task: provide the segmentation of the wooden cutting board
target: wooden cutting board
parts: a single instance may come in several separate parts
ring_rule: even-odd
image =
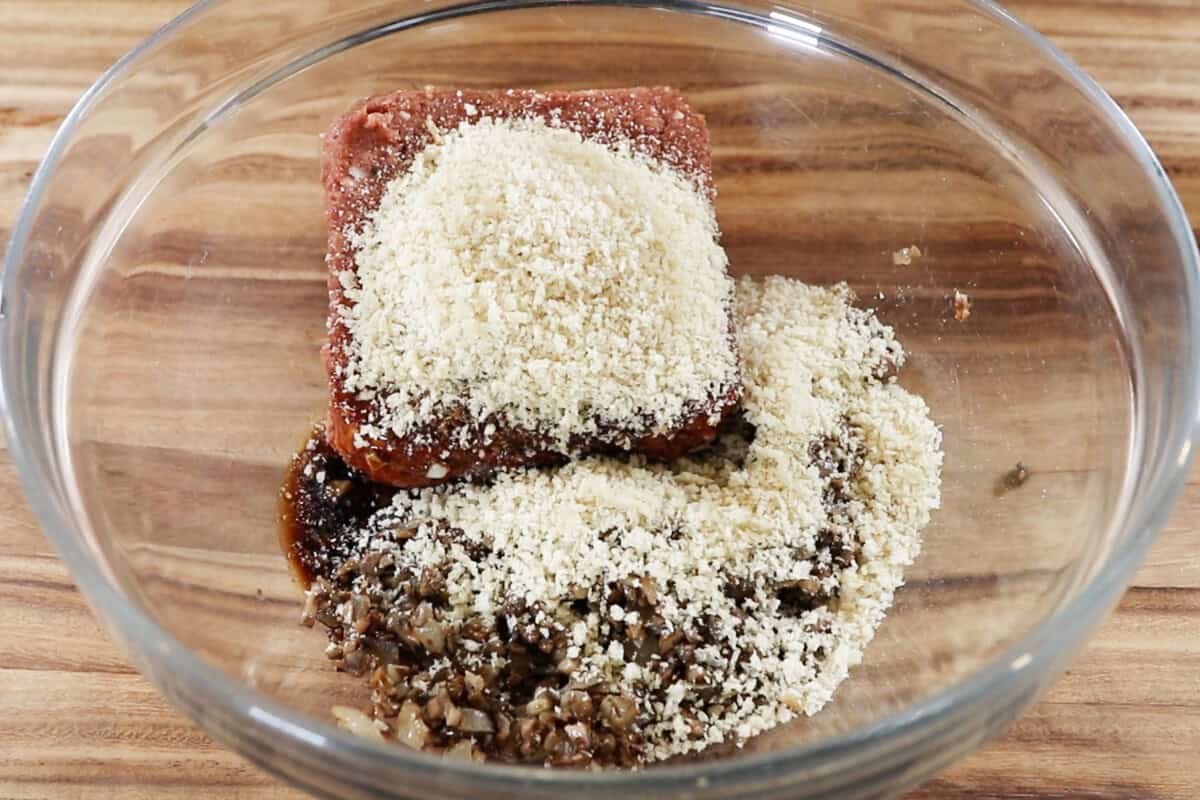
[[[0,798],[290,798],[300,796],[217,745],[174,710],[129,666],[91,614],[27,510],[6,451],[0,450]],[[1057,686],[1007,734],[910,796],[915,798],[1200,798],[1200,472],[1195,472],[1181,504],[1117,610]],[[1011,10],[1047,34],[1098,79],[1130,113],[1158,153],[1196,223],[1200,225],[1200,0],[1013,0]],[[0,237],[7,239],[32,173],[62,116],[103,68],[187,5],[179,0],[0,0]]]

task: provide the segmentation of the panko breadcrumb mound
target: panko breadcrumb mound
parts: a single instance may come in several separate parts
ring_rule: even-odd
[[[704,120],[674,90],[641,88],[582,92],[493,91],[406,91],[365,99],[334,123],[324,137],[322,174],[326,195],[330,308],[326,358],[331,394],[326,436],[350,465],[376,481],[402,487],[421,487],[523,467],[553,464],[588,453],[623,451],[667,461],[711,443],[721,422],[737,407],[742,389],[730,312],[732,288],[713,213],[710,144]]]

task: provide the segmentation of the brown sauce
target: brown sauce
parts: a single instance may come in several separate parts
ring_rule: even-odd
[[[279,494],[280,544],[298,583],[306,589],[319,577],[331,578],[337,567],[350,556],[353,546],[366,522],[374,512],[390,503],[396,488],[372,482],[348,465],[326,440],[323,426],[315,426],[290,462]]]

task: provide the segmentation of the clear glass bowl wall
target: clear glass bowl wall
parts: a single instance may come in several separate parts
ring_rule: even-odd
[[[985,2],[824,0],[797,9],[767,4],[338,2],[203,2],[116,66],[73,112],[42,167],[8,252],[1,346],[10,443],[34,509],[94,605],[143,670],[214,735],[297,784],[332,797],[612,797],[641,792],[663,797],[877,796],[907,787],[982,741],[1029,704],[1120,591],[1155,534],[1186,472],[1196,408],[1196,254],[1177,203],[1150,151],[1112,102],[1037,37]],[[783,274],[822,284],[846,280],[897,332],[912,357],[901,382],[926,398],[945,434],[944,504],[926,534],[924,551],[866,657],[824,713],[761,738],[732,759],[607,776],[456,764],[352,739],[328,725],[330,705],[359,701],[360,683],[331,671],[318,633],[298,626],[300,596],[277,546],[275,497],[285,463],[324,408],[325,276],[317,134],[353,100],[367,94],[423,86],[585,88],[667,84],[681,89],[711,127],[722,239],[736,274]],[[955,321],[950,298],[959,289],[973,302],[969,320]],[[916,244],[924,255],[907,266],[894,264],[892,252]],[[1020,461],[1032,475],[1016,490],[1003,477]]]

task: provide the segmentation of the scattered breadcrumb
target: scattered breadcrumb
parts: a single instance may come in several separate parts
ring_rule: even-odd
[[[912,265],[913,261],[923,256],[923,253],[917,245],[904,247],[892,253],[893,264],[897,266],[907,266]]]
[[[953,298],[953,311],[955,320],[959,322],[965,322],[969,317],[971,313],[971,302],[968,295],[956,289]]]
[[[326,546],[345,549],[310,589],[304,620],[329,628],[331,658],[347,671],[371,676],[375,727],[341,707],[336,712],[343,725],[373,739],[379,733],[413,746],[459,755],[558,765],[636,765],[696,752],[718,743],[735,744],[822,707],[863,654],[919,548],[919,534],[940,502],[941,435],[924,402],[887,378],[905,359],[891,329],[853,305],[849,287],[816,288],[780,277],[737,282],[734,313],[745,382],[744,417],[711,451],[665,465],[639,459],[587,458],[559,468],[502,474],[489,486],[462,484],[399,492],[342,542],[318,535]]]

